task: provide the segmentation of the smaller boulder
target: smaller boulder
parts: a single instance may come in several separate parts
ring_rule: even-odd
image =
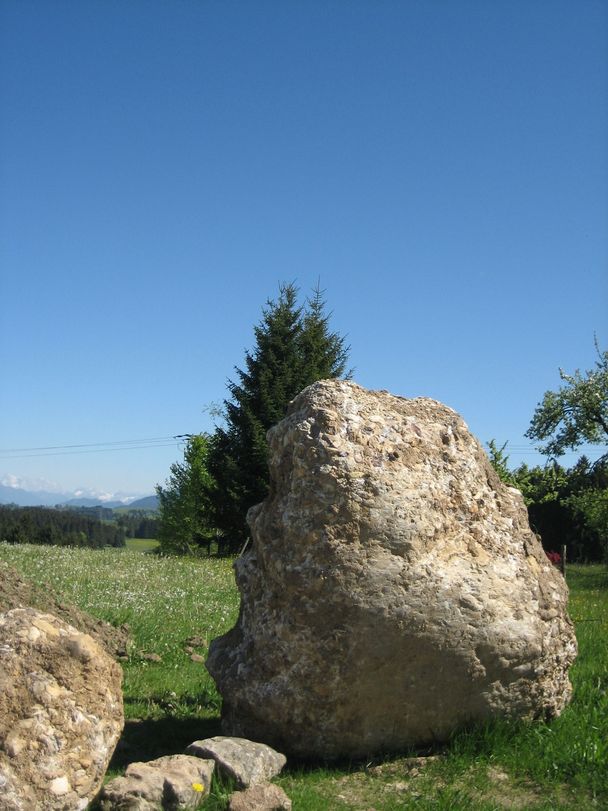
[[[280,773],[286,762],[286,757],[267,745],[241,738],[218,736],[194,742],[186,748],[186,754],[203,758],[210,758],[214,760],[220,773],[232,779],[242,788],[268,781]]]
[[[17,608],[0,615],[0,810],[5,811],[30,811],[37,808],[46,811],[83,811],[98,791],[124,724],[121,684],[122,674],[120,667],[94,639],[54,616],[31,608]]]
[[[228,811],[291,811],[292,807],[291,800],[280,787],[270,783],[261,783],[250,787],[243,791],[235,792],[231,797],[229,802]]]
[[[209,794],[214,765],[213,761],[182,755],[163,756],[153,761],[131,763],[127,768],[124,777],[118,777],[106,784],[100,795],[100,806],[103,811],[156,811],[160,808],[164,811],[184,811],[198,808],[205,797]]]

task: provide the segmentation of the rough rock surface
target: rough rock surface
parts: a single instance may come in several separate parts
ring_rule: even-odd
[[[212,738],[196,741],[187,747],[186,753],[194,756],[213,759],[219,772],[236,781],[239,787],[245,788],[251,785],[268,781],[280,773],[286,762],[286,757],[265,744],[239,738],[217,736]]]
[[[119,665],[89,636],[51,615],[25,608],[12,610],[0,616],[0,808],[4,811],[78,811],[84,809],[99,789],[124,723],[121,686],[122,672]]]
[[[103,811],[172,811],[198,808],[205,797],[209,794],[212,775],[214,770],[214,761],[184,755],[163,756],[153,761],[132,763],[126,768],[125,776],[116,778],[105,785],[100,796],[100,806]]]
[[[235,792],[231,797],[229,802],[228,811],[291,811],[292,807],[291,801],[284,791],[278,786],[268,783],[255,784],[244,791]]]
[[[90,635],[104,647],[112,656],[126,656],[132,645],[132,640],[126,626],[117,628],[102,620],[93,617],[77,607],[59,600],[48,584],[37,584],[27,580],[15,569],[0,560],[0,614],[16,608],[32,607],[42,612],[52,614],[82,632]]]
[[[557,715],[572,695],[567,671],[576,654],[576,640],[566,611],[567,589],[561,574],[550,564],[530,529],[522,494],[499,481],[482,449],[460,417],[450,408],[427,398],[406,399],[364,389],[348,381],[321,381],[305,389],[291,402],[286,418],[269,432],[271,487],[267,501],[251,509],[248,517],[254,545],[235,565],[242,609],[236,627],[211,644],[207,665],[223,697],[224,733],[261,740],[289,754],[314,757],[361,756],[444,740],[463,722],[495,716],[537,717]]]

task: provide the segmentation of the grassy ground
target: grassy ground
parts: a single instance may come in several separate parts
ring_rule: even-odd
[[[158,548],[159,542],[155,539],[126,538],[126,547],[129,549],[142,552],[150,552]]]
[[[571,592],[571,614],[576,622],[580,653],[571,673],[575,690],[572,704],[551,725],[498,723],[458,733],[437,757],[419,761],[410,754],[367,762],[330,767],[292,765],[278,781],[293,800],[294,811],[432,809],[471,809],[478,811],[507,808],[572,810],[608,808],[608,571],[600,566],[570,566],[567,574]],[[124,662],[126,728],[111,766],[111,774],[119,773],[128,762],[180,751],[193,740],[219,733],[219,698],[202,662],[209,640],[233,626],[239,604],[229,560],[162,558],[131,549],[98,551],[0,544],[0,558],[20,569],[28,578],[50,583],[65,599],[114,624],[128,623],[136,643],[128,662]],[[219,785],[205,807],[217,811],[226,807],[225,793]]]

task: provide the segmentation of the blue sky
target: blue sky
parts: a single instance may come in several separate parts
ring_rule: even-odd
[[[608,5],[594,0],[485,0],[246,2],[68,0],[3,0],[0,9],[0,479],[47,480],[62,487],[145,493],[164,480],[181,452],[177,441],[143,442],[212,428],[205,406],[226,396],[226,380],[242,361],[265,300],[276,295],[280,281],[296,281],[305,295],[320,279],[337,330],[347,334],[357,383],[407,396],[433,396],[458,410],[481,441],[509,441],[512,463],[541,461],[523,435],[542,392],[559,384],[558,370],[592,367],[594,331],[603,349],[608,345]],[[6,450],[57,447],[67,452]],[[96,452],[68,446],[97,443]]]

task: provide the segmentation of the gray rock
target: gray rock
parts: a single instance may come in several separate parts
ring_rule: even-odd
[[[100,796],[100,804],[102,811],[156,811],[160,808],[164,811],[176,811],[183,809],[197,809],[209,792],[215,762],[185,755],[174,755],[159,758],[152,761],[131,763],[126,769],[125,776],[116,778],[104,786]]]
[[[121,686],[122,669],[94,639],[54,616],[28,608],[17,608],[0,615],[0,808],[4,811],[82,811],[98,792],[124,723]]]
[[[223,698],[224,733],[261,740],[289,754],[326,758],[357,757],[445,740],[459,724],[501,716],[528,718],[558,715],[571,697],[568,668],[576,655],[576,640],[566,611],[567,589],[561,574],[552,567],[530,529],[522,494],[499,481],[479,443],[456,412],[429,398],[406,399],[364,389],[349,381],[322,381],[305,389],[290,405],[286,418],[269,432],[270,493],[265,502],[251,509],[248,518],[253,539],[252,549],[235,563],[242,608],[236,627],[211,643],[207,665]]]
[[[284,791],[278,786],[268,783],[261,783],[250,787],[243,791],[235,792],[231,797],[229,802],[228,811],[291,811],[292,807],[291,801]]]
[[[236,781],[240,788],[267,781],[279,774],[286,762],[285,756],[264,744],[240,738],[216,736],[212,738],[196,741],[187,747],[186,753],[194,756],[214,759],[219,772]]]

